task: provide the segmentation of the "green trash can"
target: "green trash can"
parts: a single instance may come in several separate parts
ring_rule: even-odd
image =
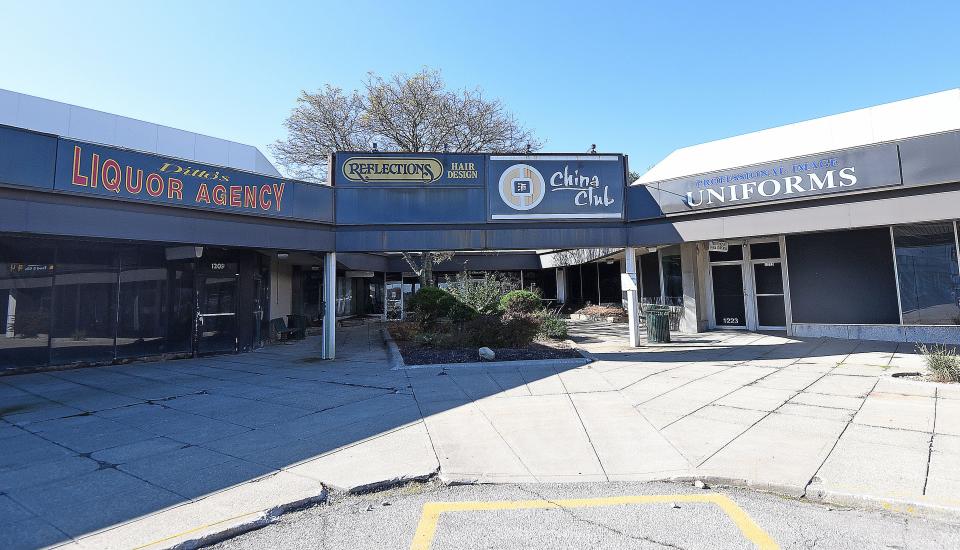
[[[665,306],[650,306],[645,310],[647,338],[648,343],[670,343],[669,307]]]

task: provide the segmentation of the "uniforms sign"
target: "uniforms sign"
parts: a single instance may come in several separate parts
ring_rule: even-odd
[[[887,143],[849,150],[792,159],[659,182],[655,185],[660,191],[660,205],[664,213],[668,214],[746,205],[764,202],[799,199],[828,194],[850,192],[873,188],[902,185],[897,144]]]
[[[591,155],[490,155],[488,162],[488,214],[491,221],[545,220],[562,221],[593,219],[606,220],[623,219],[624,157],[617,155]]]

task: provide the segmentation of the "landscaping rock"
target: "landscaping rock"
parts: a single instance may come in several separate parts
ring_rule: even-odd
[[[491,361],[495,359],[496,355],[494,351],[488,347],[481,347],[478,351],[481,360],[487,360]]]

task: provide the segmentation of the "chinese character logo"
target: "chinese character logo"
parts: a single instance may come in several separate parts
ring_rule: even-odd
[[[534,208],[541,202],[545,195],[546,188],[545,181],[541,173],[535,168],[526,164],[515,164],[506,169],[501,175],[499,181],[499,192],[502,199],[510,208],[522,211]]]

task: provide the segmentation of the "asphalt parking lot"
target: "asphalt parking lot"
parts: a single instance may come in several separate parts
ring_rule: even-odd
[[[218,550],[265,549],[329,549],[348,548],[432,550],[465,549],[593,548],[672,549],[826,548],[847,549],[887,548],[950,549],[960,547],[960,526],[903,514],[832,507],[741,489],[710,488],[698,489],[688,484],[668,483],[548,484],[447,486],[430,483],[417,483],[381,492],[332,498],[329,504],[283,516],[277,523],[215,545]]]

